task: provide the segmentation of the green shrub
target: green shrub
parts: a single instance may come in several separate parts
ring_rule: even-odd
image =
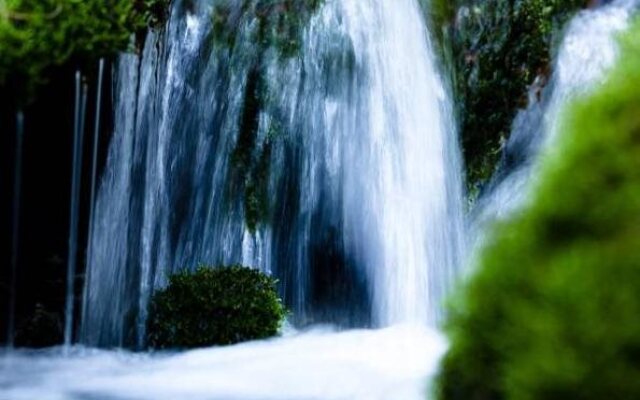
[[[193,273],[181,272],[170,277],[170,282],[166,289],[156,292],[150,301],[147,331],[148,345],[153,348],[191,348],[215,345],[225,345],[250,340],[267,338],[276,335],[285,316],[285,310],[276,292],[276,280],[258,271],[238,266],[211,268],[200,267]]]
[[[595,94],[574,104],[566,115],[560,148],[548,157],[533,204],[512,220],[497,227],[494,237],[482,255],[480,268],[453,304],[448,324],[451,347],[443,362],[439,383],[439,399],[510,400],[565,400],[640,399],[640,34],[640,23],[624,38],[622,62]]]
[[[157,25],[166,14],[169,0],[2,0],[0,4],[0,87],[18,97],[18,104],[33,99],[36,89],[46,81],[47,70],[70,61],[80,62],[94,60],[104,56],[110,56],[127,49],[131,42],[131,36],[150,25]]]

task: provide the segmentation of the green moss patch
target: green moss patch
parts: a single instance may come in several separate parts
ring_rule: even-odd
[[[222,1],[214,4],[212,40],[215,48],[233,55],[237,52],[247,52],[242,46],[236,46],[239,34],[249,34],[253,43],[257,43],[257,47],[252,54],[241,54],[239,58],[250,59],[252,65],[247,72],[242,112],[238,122],[239,129],[230,165],[230,203],[240,198],[243,202],[245,222],[248,229],[254,233],[260,225],[268,222],[270,207],[268,196],[269,179],[271,168],[271,153],[274,140],[282,135],[282,121],[278,118],[279,112],[270,104],[271,92],[266,74],[267,64],[273,61],[272,56],[275,50],[276,61],[286,62],[300,54],[304,31],[314,13],[318,11],[324,0],[242,0],[240,1]],[[262,129],[266,135],[265,139],[260,137]],[[261,127],[261,120],[267,125]]]
[[[264,48],[273,47],[277,49],[283,57],[291,57],[296,55],[301,48],[302,36],[304,28],[313,14],[323,4],[324,0],[241,0],[239,5],[234,2],[221,2],[215,5],[213,16],[214,22],[214,39],[217,44],[231,49],[235,43],[239,21],[246,18],[257,21],[258,27],[256,34],[256,40]]]

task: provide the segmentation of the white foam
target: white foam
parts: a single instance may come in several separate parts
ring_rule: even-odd
[[[438,332],[415,326],[397,326],[381,330],[359,330],[336,332],[326,327],[271,340],[246,343],[234,346],[196,350],[175,354],[154,354],[74,348],[67,357],[58,349],[39,351],[16,351],[4,354],[0,361],[0,399],[23,400],[96,399],[147,399],[151,400],[200,399],[316,399],[329,400],[333,399],[400,400],[424,399],[428,390],[428,384],[446,347],[446,343]]]

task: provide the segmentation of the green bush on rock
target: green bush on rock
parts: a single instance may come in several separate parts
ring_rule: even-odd
[[[155,293],[150,301],[147,331],[147,342],[151,348],[191,348],[215,345],[225,345],[250,340],[267,338],[276,335],[284,319],[286,312],[276,292],[276,281],[259,271],[239,266],[211,268],[200,267],[194,272],[180,272],[170,277],[169,285],[165,289]]]
[[[640,399],[640,140],[640,23],[624,39],[621,63],[597,92],[575,104],[567,113],[559,151],[549,156],[533,204],[512,220],[496,228],[495,236],[484,252],[479,270],[453,304],[448,326],[451,347],[443,362],[438,384],[438,398],[445,400],[565,400]]]

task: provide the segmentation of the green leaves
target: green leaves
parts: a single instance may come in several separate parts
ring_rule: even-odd
[[[155,293],[150,303],[147,331],[148,345],[153,348],[190,348],[238,343],[243,341],[267,338],[276,335],[287,313],[277,293],[275,280],[259,271],[239,266],[213,268],[199,267],[194,273],[182,272],[171,276],[168,287]]]
[[[0,88],[4,88],[20,97],[20,102],[25,102],[32,99],[38,87],[46,82],[46,73],[50,68],[58,66],[70,61],[81,62],[94,60],[100,57],[109,56],[129,48],[132,34],[152,24],[157,24],[166,12],[170,0],[6,0],[0,3]]]
[[[640,23],[636,25],[624,38],[620,64],[595,94],[574,104],[566,115],[558,149],[547,160],[532,205],[520,215],[496,228],[496,234],[482,255],[480,268],[453,303],[447,329],[451,344],[439,377],[439,399],[462,399],[503,400],[640,399],[640,255],[640,51]]]

